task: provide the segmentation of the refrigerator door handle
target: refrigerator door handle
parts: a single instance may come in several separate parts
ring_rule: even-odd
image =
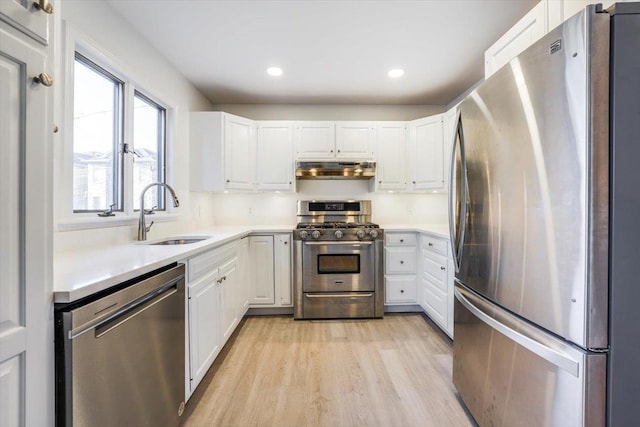
[[[456,287],[455,292],[456,299],[470,311],[473,315],[493,329],[552,364],[564,370],[575,377],[580,377],[580,361],[575,360],[567,354],[552,348],[517,331],[497,320],[492,315],[488,314],[474,304],[462,294],[464,293]]]
[[[458,111],[456,119],[456,128],[454,132],[449,172],[448,192],[449,212],[449,225],[450,241],[454,263],[455,271],[459,272],[465,231],[467,199],[466,159],[464,147],[464,136],[462,126],[462,121],[461,112]],[[456,215],[456,206],[453,206],[457,199],[454,195],[454,181],[456,161],[456,149],[459,143],[460,149],[460,166],[461,170],[460,175],[460,193],[459,197],[460,209],[460,214],[459,219]],[[456,231],[458,239],[456,242]]]

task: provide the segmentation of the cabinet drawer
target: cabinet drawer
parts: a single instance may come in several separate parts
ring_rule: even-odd
[[[387,304],[400,303],[417,303],[416,295],[417,296],[416,276],[403,276],[399,275],[397,276],[387,276],[385,282],[385,299]]]
[[[448,254],[449,241],[446,239],[438,238],[428,235],[423,235],[421,239],[422,243],[422,247],[440,255],[447,256]]]
[[[446,259],[432,254],[427,249],[423,249],[422,266],[424,275],[430,277],[432,281],[439,284],[441,289],[446,293],[447,273],[447,264]]]
[[[193,281],[214,269],[218,267],[220,263],[229,259],[237,256],[237,242],[233,242],[193,257],[188,260],[188,280]]]
[[[386,232],[385,237],[385,244],[389,246],[417,245],[417,236],[412,233],[394,233]]]
[[[385,249],[385,258],[386,274],[401,274],[405,273],[412,274],[416,274],[416,254],[415,247],[410,247],[406,248],[402,247],[390,247]]]
[[[438,289],[433,286],[428,280],[423,280],[423,305],[429,316],[437,323],[441,326],[446,329],[447,321],[447,307],[446,294],[444,294]]]

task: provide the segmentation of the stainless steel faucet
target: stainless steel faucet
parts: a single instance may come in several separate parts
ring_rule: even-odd
[[[145,221],[144,196],[148,189],[155,186],[159,186],[164,187],[169,190],[172,196],[173,200],[173,207],[179,207],[179,201],[173,188],[169,185],[165,183],[160,182],[156,182],[148,185],[142,190],[140,197],[140,212],[138,228],[138,240],[143,241],[147,239],[147,233],[150,229],[154,222],[152,221],[148,227],[146,226]]]

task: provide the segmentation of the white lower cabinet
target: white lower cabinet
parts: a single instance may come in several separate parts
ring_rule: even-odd
[[[417,304],[417,299],[416,275],[417,269],[417,234],[413,233],[395,232],[385,232],[385,305],[396,305]]]
[[[236,241],[195,256],[185,261],[187,268],[188,347],[185,352],[186,362],[189,368],[185,386],[185,398],[188,399],[207,372],[218,354],[238,324],[242,314],[241,288],[238,284],[237,272],[238,252],[238,242]]]
[[[290,307],[292,303],[291,243],[291,233],[277,233],[268,235],[249,236],[249,265],[251,280],[250,286],[251,294],[249,300],[252,307]]]
[[[420,304],[430,318],[451,337],[453,337],[453,264],[449,254],[448,240],[428,234],[421,234],[421,287]]]

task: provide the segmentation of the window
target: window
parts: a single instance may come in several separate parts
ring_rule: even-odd
[[[119,154],[119,145],[122,140],[122,128],[123,82],[77,53],[74,68],[74,105],[73,176],[73,208],[75,212],[83,212],[107,209],[111,205],[115,205],[113,210],[122,210],[122,163]]]
[[[73,213],[101,212],[110,209],[128,214],[140,209],[140,195],[145,186],[153,182],[166,182],[166,135],[167,109],[148,94],[143,92],[127,79],[95,63],[76,51],[74,60],[73,131]],[[149,190],[145,196],[145,209],[155,208],[159,210],[165,210],[165,190],[161,186]]]
[[[133,175],[133,192],[134,196],[133,205],[135,210],[140,210],[140,201],[138,196],[145,186],[153,182],[164,182],[165,176],[164,170],[165,158],[165,122],[166,110],[140,93],[136,91],[134,95],[134,107],[133,124],[135,153]],[[149,208],[155,206],[162,211],[165,207],[164,198],[165,190],[161,187],[156,187],[154,191],[149,190],[145,196],[145,207]]]

